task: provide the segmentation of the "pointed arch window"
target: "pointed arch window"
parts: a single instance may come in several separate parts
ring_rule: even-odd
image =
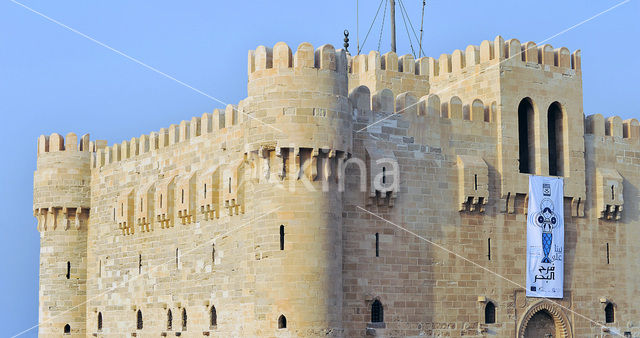
[[[170,308],[167,312],[167,331],[171,331],[172,329],[173,322],[173,318],[171,309]]]
[[[100,312],[98,313],[97,322],[97,329],[98,331],[102,331],[103,324],[103,320],[102,313]]]
[[[143,316],[141,311],[140,308],[137,312],[136,321],[136,326],[137,330],[142,330],[143,328]]]
[[[493,302],[488,302],[485,306],[485,324],[494,324],[495,322],[495,306]]]
[[[287,326],[287,322],[286,317],[282,314],[281,314],[278,319],[278,329],[285,329]]]
[[[66,324],[64,327],[64,334],[70,334],[71,329],[69,324]]]

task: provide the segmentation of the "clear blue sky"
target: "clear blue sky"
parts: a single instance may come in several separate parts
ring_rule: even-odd
[[[92,139],[107,139],[110,144],[162,128],[222,106],[208,98],[157,74],[97,44],[54,24],[8,0],[0,0],[0,111],[5,125],[0,149],[3,162],[0,167],[1,192],[0,279],[0,323],[4,334],[14,334],[37,324],[39,235],[32,212],[32,182],[36,158],[36,137],[41,134],[74,132],[79,135],[89,131]],[[340,48],[344,28],[351,31],[351,52],[356,50],[356,0],[314,1],[77,1],[41,1],[25,0],[24,4],[152,66],[224,102],[236,103],[246,96],[246,50],[284,40],[293,48],[305,40],[317,46],[328,42]],[[620,2],[607,0],[591,1],[467,1],[429,0],[425,16],[424,50],[428,56],[438,56],[497,36],[539,42],[573,26]],[[640,64],[640,46],[636,41],[640,35],[640,4],[633,0],[550,40],[551,45],[583,50],[584,109],[586,114],[598,113],[640,118],[637,95]],[[378,0],[360,0],[360,38],[362,42],[377,8]],[[410,47],[398,9],[398,54],[410,53]],[[412,23],[419,26],[421,0],[404,0]],[[363,50],[377,49],[380,27],[378,19]],[[383,53],[389,50],[388,18],[380,48]],[[35,336],[34,330],[23,336]]]

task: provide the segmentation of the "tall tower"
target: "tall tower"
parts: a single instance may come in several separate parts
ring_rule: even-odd
[[[252,185],[254,205],[264,213],[275,211],[276,218],[256,224],[254,228],[258,259],[255,263],[256,304],[255,315],[259,323],[256,334],[261,336],[272,335],[283,323],[279,318],[286,317],[286,329],[294,334],[312,336],[339,334],[342,323],[342,193],[339,188],[338,179],[340,164],[352,150],[352,114],[347,92],[347,53],[325,44],[315,50],[309,43],[301,43],[294,55],[286,44],[279,42],[273,49],[262,46],[249,53],[248,69],[249,73],[248,96],[238,108],[249,116],[245,143],[248,151],[257,156],[259,165],[257,184]]]
[[[41,238],[40,261],[39,322],[39,334],[43,337],[59,336],[65,333],[80,337],[85,335],[85,325],[87,228],[90,205],[90,167],[89,136],[84,134],[79,145],[76,134],[68,133],[65,141],[62,136],[54,133],[50,136],[39,136],[38,143],[37,169],[34,175],[34,214],[37,219]]]

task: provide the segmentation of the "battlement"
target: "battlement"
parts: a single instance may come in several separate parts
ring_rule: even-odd
[[[190,120],[184,120],[177,124],[173,124],[166,128],[162,128],[157,132],[153,132],[129,140],[125,140],[118,144],[107,146],[106,143],[95,149],[96,155],[92,159],[91,168],[97,168],[129,159],[150,152],[186,142],[198,137],[210,134],[216,131],[226,129],[239,124],[243,119],[244,114],[241,109],[229,104],[224,110],[220,109],[214,109],[212,113],[205,113],[200,117],[194,117]]]
[[[581,72],[581,51],[577,50],[571,53],[567,47],[555,48],[548,44],[538,46],[533,42],[520,43],[517,39],[504,40],[501,36],[497,36],[493,41],[483,40],[480,45],[468,45],[464,51],[456,50],[450,54],[443,54],[437,59],[428,57],[421,61],[421,67],[426,67],[428,72],[429,78],[433,79],[448,74],[459,74],[478,65],[488,65],[497,62],[508,62],[512,64],[525,63],[556,67],[561,70],[566,70],[570,69],[577,72]]]
[[[60,228],[67,231],[72,223],[76,229],[80,229],[81,225],[86,224],[90,207],[90,170],[89,166],[93,145],[88,134],[83,135],[79,142],[75,133],[67,133],[66,138],[59,134],[55,133],[48,135],[42,135],[38,138],[37,147],[37,169],[34,175],[34,193],[33,206],[34,214],[38,220],[38,229],[42,231]]]
[[[340,73],[346,73],[347,68],[346,53],[343,49],[336,50],[332,45],[328,44],[323,45],[314,50],[312,44],[305,42],[301,43],[294,54],[289,46],[283,42],[279,42],[272,48],[263,46],[259,46],[254,50],[250,50],[248,54],[248,72],[250,80],[265,75],[271,75],[278,69],[315,69],[333,71]]]
[[[597,136],[618,138],[638,142],[640,139],[640,123],[636,118],[628,119],[623,121],[619,116],[611,116],[606,119],[600,114],[594,114],[586,117],[585,120],[585,133]]]
[[[78,139],[76,133],[71,132],[66,135],[66,140],[62,135],[55,133],[48,135],[42,135],[38,137],[37,146],[37,152],[38,156],[45,153],[64,151],[91,151],[90,140],[89,134],[85,134],[80,138],[80,142],[78,144]]]
[[[410,54],[403,55],[399,57],[395,52],[388,52],[382,55],[382,57],[378,51],[371,51],[368,55],[362,54],[354,56],[349,56],[349,73],[354,74],[359,74],[378,71],[392,71],[400,73],[417,75],[422,76],[428,76],[428,58],[424,57],[417,60]]]

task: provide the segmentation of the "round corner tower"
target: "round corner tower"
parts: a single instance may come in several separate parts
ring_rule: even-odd
[[[342,193],[339,183],[341,163],[352,151],[352,116],[350,103],[348,99],[347,56],[344,50],[336,50],[330,45],[324,45],[314,50],[310,43],[301,43],[294,55],[285,43],[279,42],[273,49],[261,46],[248,54],[248,96],[240,105],[239,110],[248,115],[245,121],[247,151],[253,153],[258,160],[258,182],[253,188],[253,200],[258,215],[273,212],[273,217],[263,219],[253,227],[259,259],[255,261],[256,302],[255,313],[257,324],[255,335],[272,336],[282,323],[280,318],[286,317],[286,328],[298,336],[340,335],[342,328]]]
[[[84,134],[79,145],[76,134],[68,133],[65,141],[62,136],[55,133],[49,136],[39,136],[38,144],[37,169],[34,174],[34,193],[33,210],[38,222],[41,241],[40,253],[39,328],[39,336],[57,336],[67,333],[77,336],[85,336],[85,323],[87,231],[88,218],[90,209],[90,171],[91,154],[89,150],[89,136]]]

